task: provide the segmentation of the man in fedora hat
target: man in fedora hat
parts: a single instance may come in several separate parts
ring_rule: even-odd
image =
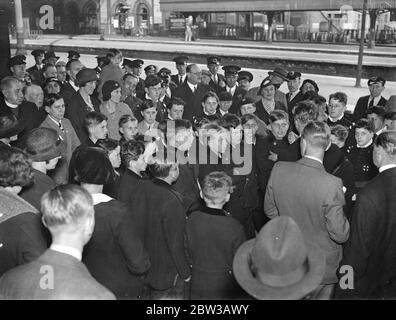
[[[359,98],[356,104],[353,114],[353,122],[356,122],[362,118],[364,118],[366,112],[370,107],[375,106],[380,106],[385,107],[387,101],[382,95],[383,90],[384,92],[386,80],[382,77],[378,76],[374,76],[369,79],[367,83],[370,91],[370,95],[363,96]]]
[[[24,128],[22,123],[18,121],[18,119],[13,115],[8,115],[4,116],[0,116],[0,146],[7,145],[5,146],[10,146],[10,142],[15,141],[18,139],[18,135]]]
[[[316,291],[324,276],[326,264],[325,256],[319,246],[305,238],[297,223],[290,217],[285,216],[276,218],[266,224],[260,231],[256,238],[247,241],[238,248],[233,261],[233,270],[236,279],[244,290],[256,299],[265,300],[295,300],[307,298]]]
[[[295,220],[307,240],[317,243],[326,255],[326,271],[320,288],[317,292],[317,298],[324,299],[329,299],[337,279],[336,271],[342,256],[342,245],[349,237],[349,223],[344,214],[343,209],[345,202],[342,180],[326,172],[323,163],[325,152],[330,143],[330,128],[324,122],[311,121],[303,128],[300,142],[303,158],[295,162],[287,162],[279,161],[274,166],[266,190],[264,205],[265,214],[271,219],[280,216],[289,216]]]
[[[22,55],[17,55],[11,58],[10,58],[8,62],[8,66],[11,72],[12,76],[16,77],[17,78],[22,82],[26,84],[31,84],[32,80],[29,73],[26,70],[26,56]]]
[[[85,68],[81,70],[77,73],[76,77],[79,87],[79,89],[77,93],[73,95],[73,96],[66,105],[65,117],[69,119],[75,130],[80,141],[83,143],[88,140],[87,134],[84,128],[84,122],[86,114],[90,112],[95,111],[99,112],[99,107],[100,103],[93,95],[95,89],[98,81],[98,77],[94,69]]]
[[[55,66],[57,61],[58,61],[60,57],[58,56],[56,56],[55,52],[51,50],[50,50],[46,52],[44,56],[44,63],[48,63],[53,65]]]
[[[26,139],[26,146],[25,150],[32,162],[32,166],[34,174],[34,183],[29,187],[25,189],[21,192],[20,196],[39,210],[40,210],[40,200],[42,195],[47,191],[55,187],[56,185],[54,181],[47,175],[48,171],[53,170],[56,168],[58,161],[64,153],[66,148],[66,145],[54,129],[41,127],[30,131]]]

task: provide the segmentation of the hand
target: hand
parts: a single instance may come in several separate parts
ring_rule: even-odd
[[[278,155],[275,153],[271,151],[268,152],[270,152],[270,156],[269,154],[268,159],[274,162],[278,161]]]

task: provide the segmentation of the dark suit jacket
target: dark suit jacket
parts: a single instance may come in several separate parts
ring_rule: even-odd
[[[33,102],[23,101],[18,108],[16,117],[24,124],[25,128],[18,136],[18,140],[16,143],[12,143],[12,145],[16,146],[23,149],[25,147],[24,142],[26,138],[27,133],[31,130],[40,126],[44,119],[45,119],[46,115],[39,110]],[[14,114],[12,109],[6,105],[3,97],[1,95],[0,100],[0,116],[9,116]]]
[[[87,143],[87,140],[89,140],[88,135],[84,127],[84,120],[86,115],[91,111],[86,104],[79,92],[76,92],[70,100],[66,107],[65,113],[65,117],[69,119],[79,139],[82,144]],[[96,99],[91,96],[91,100],[95,111],[100,112],[99,107],[100,103]]]
[[[140,98],[132,96],[129,96],[125,98],[124,103],[126,103],[130,108],[135,117],[138,119],[138,123],[139,122],[143,120],[143,118],[140,112],[139,108],[142,102],[142,101]]]
[[[394,231],[396,227],[396,168],[392,168],[382,172],[365,186],[360,192],[357,197],[352,216],[351,229],[350,237],[344,248],[344,253],[341,265],[349,265],[353,268],[354,274],[354,290],[339,290],[343,296],[368,299],[377,298],[396,298],[395,282],[396,272],[396,240]]]
[[[143,79],[141,78],[139,78],[139,81],[136,87],[136,96],[140,99],[145,99],[146,92],[145,89],[145,83]]]
[[[42,254],[38,259],[27,264],[9,271],[0,280],[0,299],[23,299],[62,300],[93,300],[102,299],[111,300],[115,299],[114,295],[107,289],[98,283],[90,274],[84,264],[72,256],[49,249]],[[43,284],[53,285],[52,289],[43,287]],[[46,281],[46,275],[48,279],[53,275],[53,281]]]
[[[183,84],[183,83],[179,81],[179,74],[174,74],[176,75],[171,75],[171,81],[178,87]],[[184,81],[185,83],[186,79],[186,77]]]
[[[42,68],[40,71],[37,67],[37,65],[35,65],[25,70],[30,74],[30,75],[32,79],[32,82],[40,86],[44,83],[45,80],[42,72]]]
[[[191,291],[191,299],[235,299],[240,297],[239,289],[233,275],[232,268],[233,260],[235,253],[238,248],[246,239],[242,225],[223,210],[204,207],[202,210],[193,212],[188,219],[186,225],[186,232],[189,256],[191,261],[192,268]]]
[[[181,197],[176,191],[172,190],[170,185],[163,181],[155,178],[153,181],[147,180],[143,181],[136,193],[136,201],[133,207],[133,211],[138,230],[141,236],[145,248],[149,254],[151,262],[151,267],[147,276],[147,280],[151,288],[159,290],[164,290],[172,287],[176,274],[180,278],[185,279],[190,276],[190,268],[186,258],[184,246],[184,229],[186,217]]]
[[[216,83],[211,79],[209,83],[209,86],[213,89],[211,90],[217,93],[223,88],[219,86],[219,82],[221,81],[225,82],[225,78],[224,75],[221,74],[217,74],[218,78],[218,82]]]
[[[265,109],[263,105],[261,98],[255,105],[256,107],[255,115],[257,116],[263,121],[268,125],[269,123],[269,115]],[[280,110],[287,111],[287,107],[278,101],[275,101],[275,110]]]
[[[294,97],[291,101],[290,98],[291,94],[290,92],[286,93],[286,97],[288,105],[287,104],[289,116],[290,119],[293,119],[293,114],[292,112],[295,105],[299,102],[303,100],[303,95],[300,90]]]
[[[150,262],[147,252],[144,250],[142,242],[137,233],[136,225],[134,221],[131,213],[126,205],[116,200],[111,200],[107,202],[102,202],[95,205],[95,225],[93,234],[90,240],[84,248],[83,257],[83,261],[92,275],[96,280],[115,294],[118,299],[137,299],[142,293],[143,284],[141,280],[138,276],[143,274],[150,268]]]
[[[346,241],[349,235],[349,224],[342,209],[345,203],[341,180],[330,174],[326,173],[324,167],[320,162],[305,157],[296,162],[277,162],[274,166],[267,186],[264,205],[265,214],[272,219],[280,215],[292,217],[300,228],[306,240],[317,244],[324,252],[326,256],[326,270],[322,284],[337,283],[336,271],[342,256],[342,248],[340,244]]]
[[[71,99],[77,91],[71,86],[69,82],[66,82],[62,84],[60,93],[59,93],[63,98],[66,105],[68,104]]]
[[[194,117],[199,115],[202,109],[202,104],[201,106],[202,99],[207,92],[211,90],[210,86],[202,84],[198,84],[196,93],[194,94],[191,90],[186,81],[176,89],[174,93],[174,97],[179,97],[183,99],[186,103],[184,110],[183,118],[191,121],[192,123]]]
[[[360,97],[357,102],[353,113],[353,121],[356,122],[362,118],[365,118],[366,114],[366,112],[368,109],[368,103],[370,96],[371,95],[367,95],[367,96]],[[385,107],[387,101],[385,98],[381,97],[380,102],[379,100],[378,106],[382,106]]]

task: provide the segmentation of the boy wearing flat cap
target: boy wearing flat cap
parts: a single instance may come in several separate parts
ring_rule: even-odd
[[[356,122],[361,119],[365,117],[366,112],[370,107],[375,106],[380,106],[385,107],[387,101],[382,95],[383,90],[384,92],[386,80],[379,76],[373,76],[368,80],[368,84],[370,95],[364,96],[359,98],[356,104],[353,115],[353,122]]]
[[[231,214],[222,208],[229,201],[232,190],[232,178],[223,172],[216,171],[208,174],[205,178],[201,187],[200,194],[205,203],[202,209],[192,212],[189,216],[186,223],[186,232],[189,256],[191,261],[192,269],[190,295],[190,299],[235,299],[240,298],[242,293],[233,276],[232,267],[233,258],[238,248],[246,239],[244,230],[241,224],[231,216]]]
[[[238,66],[234,65],[227,65],[222,68],[225,73],[225,78],[226,86],[220,89],[219,92],[225,91],[229,92],[232,96],[232,100],[233,102],[229,112],[234,114],[238,114],[240,107],[241,102],[246,94],[246,91],[238,85],[238,72],[242,69]]]
[[[123,66],[125,70],[126,73],[130,73],[138,77],[139,81],[136,87],[136,95],[139,99],[143,100],[145,96],[145,81],[140,77],[142,73],[142,66],[144,65],[144,61],[140,59],[131,60],[127,59],[124,59]]]
[[[187,63],[189,59],[187,56],[178,56],[173,59],[176,65],[176,69],[178,70],[178,74],[176,75],[172,75],[171,77],[171,81],[172,81],[178,86],[179,86],[185,82],[186,78],[186,73]]]
[[[53,189],[56,185],[54,181],[47,175],[48,171],[55,169],[61,156],[65,153],[66,145],[54,129],[41,127],[30,131],[26,140],[26,152],[32,161],[32,165],[34,174],[34,183],[29,187],[23,190],[20,194],[20,196],[39,210],[40,210],[40,200],[42,195],[49,190]]]

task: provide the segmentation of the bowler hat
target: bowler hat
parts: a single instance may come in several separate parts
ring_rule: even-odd
[[[386,82],[386,80],[382,77],[378,76],[375,76],[371,77],[368,81],[368,86],[370,86],[372,84],[376,83],[380,83],[384,86]]]
[[[35,57],[40,55],[44,55],[45,53],[45,51],[40,49],[35,49],[37,50],[34,50],[30,53]]]
[[[237,281],[245,291],[257,299],[300,299],[304,297],[315,290],[321,282],[325,273],[326,259],[322,250],[315,244],[304,240],[302,233],[294,220],[290,217],[284,216],[280,216],[267,223],[261,230],[255,239],[250,240],[241,245],[234,256],[233,267],[234,274]]]
[[[4,116],[0,116],[0,139],[3,138],[10,138],[18,134],[23,131],[24,127],[24,126],[23,122],[18,121],[18,119],[13,115],[8,115]]]
[[[45,60],[48,60],[50,58],[54,58],[59,59],[60,57],[55,55],[55,52],[51,50],[49,52],[48,50],[45,54]]]
[[[69,59],[75,56],[77,56],[77,58],[80,58],[80,54],[76,51],[75,50],[71,50],[69,51],[68,52],[68,57]]]
[[[8,67],[13,67],[11,66],[26,64],[26,56],[22,55],[17,55],[9,59],[8,63]]]
[[[221,59],[217,56],[211,56],[207,57],[207,65],[213,64],[220,65],[220,63]]]
[[[33,161],[39,162],[42,161],[47,161],[53,159],[62,155],[65,151],[66,146],[64,141],[61,139],[56,130],[49,128],[40,127],[34,129],[29,132],[26,138],[26,148],[25,150]]]
[[[93,81],[97,81],[98,79],[98,77],[96,71],[93,69],[86,68],[79,71],[76,76],[77,81],[80,86],[84,86],[87,83]]]
[[[225,71],[226,76],[227,75],[237,75],[238,73],[241,69],[239,66],[233,65],[226,65],[225,67],[224,65],[222,69]]]
[[[244,79],[249,81],[250,82],[254,81],[253,80],[253,76],[252,73],[251,73],[247,71],[240,71],[238,74],[238,81],[240,81]]]
[[[184,64],[190,59],[186,56],[181,55],[183,56],[178,56],[173,59],[173,61],[177,64]]]
[[[115,172],[109,159],[105,151],[98,147],[83,147],[77,151],[76,156],[76,161],[75,170],[76,180],[81,183],[86,183],[91,184],[102,185],[109,184],[114,182],[116,178]]]
[[[283,80],[286,81],[287,79],[287,71],[281,68],[277,67],[272,71],[268,72],[268,75],[273,76],[277,76]],[[275,84],[277,84],[276,82]]]
[[[291,71],[287,73],[287,80],[294,80],[301,77],[301,73],[296,71]]]
[[[111,96],[111,93],[115,90],[121,87],[119,83],[117,81],[111,80],[107,80],[103,85],[102,89],[103,101],[106,101],[110,100]]]

